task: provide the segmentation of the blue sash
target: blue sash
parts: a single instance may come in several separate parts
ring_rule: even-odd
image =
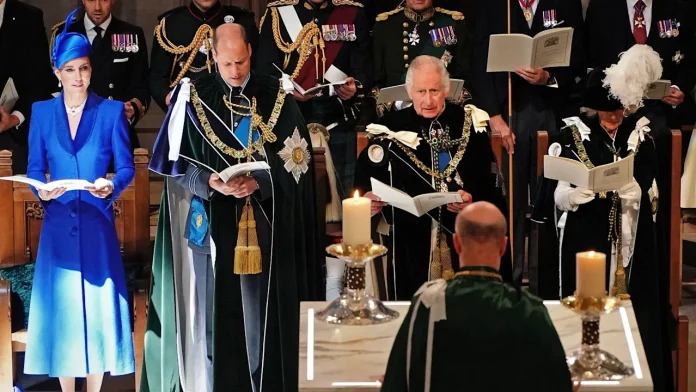
[[[234,130],[234,135],[243,146],[244,148],[248,148],[249,136],[249,131],[253,132],[252,139],[252,143],[259,139],[259,132],[255,130],[251,130],[251,117],[243,117],[238,126]]]
[[[440,172],[444,172],[451,159],[449,151],[443,151],[445,152],[441,152],[438,154],[439,164],[439,168]]]

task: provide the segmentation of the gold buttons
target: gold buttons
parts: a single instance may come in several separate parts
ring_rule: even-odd
[[[407,55],[405,55],[403,56],[404,60],[408,60],[409,56]]]
[[[403,31],[403,35],[404,37],[408,36],[408,32],[407,31]]]
[[[434,27],[434,23],[432,20],[429,24],[430,27]]]
[[[114,87],[114,84],[112,83],[110,83],[108,87],[111,89],[115,88]]]
[[[408,68],[410,66],[408,65],[410,64],[406,63],[404,64],[405,68]]]
[[[403,41],[404,44],[407,44],[408,43],[408,39],[406,38],[404,38]]]
[[[409,26],[407,22],[404,22],[403,25],[404,28],[407,28]]]
[[[408,51],[408,46],[403,46],[403,51]]]

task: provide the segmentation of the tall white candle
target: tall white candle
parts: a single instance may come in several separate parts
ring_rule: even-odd
[[[606,255],[600,252],[591,251],[576,253],[576,296],[583,298],[594,297],[601,298],[606,296]]]
[[[343,213],[343,243],[352,246],[366,244],[371,241],[370,221],[371,217],[371,203],[370,199],[364,197],[360,197],[358,192],[356,191],[353,198],[346,199],[342,201]]]

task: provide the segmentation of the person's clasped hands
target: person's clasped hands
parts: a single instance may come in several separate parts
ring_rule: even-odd
[[[222,194],[228,196],[233,196],[237,198],[243,198],[249,196],[258,189],[258,184],[254,177],[250,176],[241,176],[231,179],[226,183],[221,180],[218,174],[212,173],[208,182],[209,187]]]

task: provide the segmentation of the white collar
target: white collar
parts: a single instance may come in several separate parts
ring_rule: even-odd
[[[84,20],[85,32],[90,32],[88,31],[93,30],[96,26],[85,14]],[[105,31],[106,31],[112,20],[112,15],[110,14],[108,18],[98,27],[100,27]]]

